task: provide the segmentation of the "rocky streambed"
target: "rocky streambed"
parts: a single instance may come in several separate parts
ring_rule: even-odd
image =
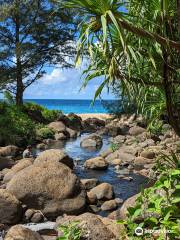
[[[180,141],[175,135],[168,124],[164,124],[164,134],[158,135],[150,134],[146,129],[143,119],[134,115],[130,116],[123,116],[119,119],[103,121],[98,119],[88,119],[84,121],[74,114],[69,116],[63,116],[57,121],[50,124],[46,127],[53,129],[55,133],[54,139],[38,139],[37,150],[38,155],[36,159],[17,159],[20,150],[15,146],[0,147],[0,230],[3,234],[7,232],[5,239],[7,240],[24,239],[29,240],[56,239],[57,235],[63,234],[57,229],[61,225],[68,224],[76,221],[81,222],[81,227],[83,230],[83,239],[95,240],[118,239],[123,227],[116,225],[116,219],[126,219],[127,207],[133,205],[137,196],[140,191],[142,186],[147,187],[151,183],[150,176],[153,167],[160,152],[167,153],[173,150],[178,152],[178,148]],[[14,226],[9,230],[12,225]]]

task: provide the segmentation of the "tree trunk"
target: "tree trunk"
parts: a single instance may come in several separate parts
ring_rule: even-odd
[[[23,103],[23,96],[24,88],[22,80],[22,77],[21,76],[17,76],[17,80],[16,93],[16,105],[22,105]]]
[[[169,81],[169,70],[168,59],[168,55],[166,50],[164,50],[164,54],[163,55],[164,59],[163,70],[163,78],[164,86],[166,101],[166,105],[169,122],[172,127],[178,136],[180,136],[180,125],[179,120],[177,115],[176,117],[176,112],[177,110],[173,101],[172,97],[173,87],[171,81]]]
[[[19,14],[19,10],[18,12],[19,6],[19,1],[16,2],[17,13],[15,18],[16,32],[16,105],[22,105],[23,103],[23,95],[24,89],[22,73],[21,53],[20,40],[20,29]]]
[[[179,38],[180,40],[180,0],[177,0],[177,18],[178,26]]]

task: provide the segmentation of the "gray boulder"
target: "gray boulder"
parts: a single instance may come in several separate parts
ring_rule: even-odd
[[[66,131],[66,127],[64,123],[60,121],[55,121],[57,122],[53,122],[48,125],[49,128],[53,130],[53,131],[57,133]]]
[[[99,182],[98,179],[94,178],[90,179],[81,179],[81,182],[85,189],[85,190],[89,190],[97,186],[98,182]]]
[[[5,240],[44,240],[40,235],[39,233],[31,231],[32,230],[23,227],[19,225],[16,225],[11,228],[10,229],[5,237]]]
[[[90,159],[85,161],[84,167],[88,169],[100,170],[104,170],[107,169],[109,164],[106,162],[104,158],[100,157],[95,157],[97,158]]]
[[[66,165],[71,168],[75,167],[74,166],[73,159],[68,156],[63,150],[55,149],[49,149],[51,150],[47,150],[43,152],[35,159],[34,164],[36,165],[41,164],[41,163],[50,161],[51,162],[60,162]]]
[[[33,164],[33,159],[27,158],[28,159],[23,159],[21,160],[8,171],[5,175],[3,181],[6,183],[10,181],[18,172]]]
[[[97,135],[91,135],[85,138],[81,141],[81,147],[86,148],[98,148],[102,146],[103,142],[101,137]]]
[[[111,200],[104,202],[101,207],[102,211],[108,211],[115,210],[117,207],[118,206],[116,201],[114,200]]]
[[[5,224],[15,224],[19,222],[22,216],[22,209],[20,201],[13,195],[6,190],[2,189],[0,189],[0,223]]]
[[[86,213],[76,217],[74,216],[66,216],[63,218],[58,218],[57,221],[57,228],[58,230],[61,225],[68,225],[75,222],[80,222],[79,226],[77,226],[81,229],[82,233],[82,239],[87,240],[118,240],[123,231],[123,226],[117,225],[118,224],[114,221],[110,219],[101,217],[102,216],[95,215],[91,213]],[[62,236],[62,232],[59,232],[59,235]]]
[[[17,152],[18,154],[19,148],[13,145],[10,145],[5,147],[0,147],[0,157],[6,157],[11,156],[12,157],[16,156]]]
[[[95,196],[96,194],[97,199],[100,200],[109,200],[113,199],[114,195],[114,193],[112,185],[111,185],[107,183],[103,183],[90,190],[90,193],[94,194]]]
[[[46,162],[38,163],[26,168],[13,177],[7,185],[7,190],[11,193],[15,195],[17,199],[18,199],[29,208],[37,209],[42,211],[45,216],[49,218],[54,218],[61,215],[65,213],[70,214],[78,214],[83,212],[86,202],[86,197],[84,192],[81,187],[80,181],[75,174],[73,174],[71,169],[65,165],[61,163],[53,161],[44,161]]]
[[[137,136],[147,131],[146,130],[146,129],[143,128],[138,126],[135,126],[131,128],[130,127],[129,134],[133,136]]]

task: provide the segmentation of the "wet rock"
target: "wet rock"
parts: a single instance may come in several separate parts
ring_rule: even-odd
[[[113,153],[109,155],[107,155],[109,156],[105,158],[106,161],[110,163],[114,160],[116,159],[120,159],[122,163],[125,162],[127,163],[128,162],[130,163],[134,161],[135,157],[134,155],[124,152],[122,150],[118,150]]]
[[[118,165],[121,165],[122,161],[121,159],[115,159],[110,162],[111,165],[116,165],[114,166]]]
[[[122,175],[121,175],[116,176],[119,178],[130,182],[131,181],[133,181],[133,178],[131,177],[126,176]]]
[[[105,218],[95,215],[91,213],[86,213],[79,216],[69,216],[62,218],[58,218],[57,221],[57,228],[62,225],[67,225],[74,222],[80,222],[79,226],[82,231],[82,239],[91,240],[111,240],[109,239],[117,240],[122,233],[124,228],[121,226],[116,224],[116,222],[107,218]]]
[[[134,161],[134,165],[142,165],[151,164],[155,161],[153,159],[149,159],[139,156],[141,157],[136,157]]]
[[[109,200],[111,201],[107,201],[103,203],[101,207],[102,211],[109,211],[113,210],[117,208],[117,202],[114,200]]]
[[[115,200],[118,206],[119,205],[121,204],[125,201],[123,199],[119,198],[115,198]]]
[[[19,222],[22,216],[22,209],[21,204],[15,196],[10,193],[6,190],[0,189],[0,223],[7,224],[15,224]]]
[[[34,214],[35,212],[35,210],[33,209],[30,209],[26,210],[26,211],[24,215],[26,220],[30,220]]]
[[[85,190],[89,190],[97,186],[98,182],[99,182],[98,179],[94,178],[90,179],[81,179],[81,183],[82,183],[85,189]]]
[[[38,223],[42,221],[43,219],[43,215],[39,212],[35,212],[32,217],[31,220],[32,223]]]
[[[0,147],[0,157],[6,157],[10,156],[11,157],[15,157],[17,154],[19,150],[19,148],[18,147],[13,145],[11,145],[4,147]]]
[[[154,159],[156,155],[155,154],[152,150],[143,150],[145,151],[141,152],[141,157],[149,159]]]
[[[145,130],[147,129],[137,126],[135,126],[131,128],[130,127],[129,134],[133,136],[137,136],[147,131]]]
[[[68,123],[69,124],[65,125],[72,129],[77,131],[81,131],[83,129],[82,125],[82,121],[81,117],[73,113],[69,113],[71,114],[68,114]]]
[[[14,164],[15,163],[14,160],[10,159],[12,158],[5,157],[1,157],[0,155],[0,171],[6,168],[11,168]]]
[[[83,121],[83,126],[85,131],[94,131],[99,129],[103,127],[105,127],[105,121],[102,120],[97,118],[89,118]]]
[[[117,136],[111,140],[112,143],[117,144],[121,144],[125,142],[126,138],[124,135],[119,135]]]
[[[34,164],[36,165],[41,164],[41,163],[50,161],[53,162],[60,162],[66,165],[71,168],[75,167],[74,166],[73,159],[68,156],[63,150],[55,149],[49,149],[51,150],[47,150],[43,152],[35,159]]]
[[[98,148],[102,146],[103,142],[101,137],[97,135],[91,135],[85,138],[81,141],[81,147],[86,148]]]
[[[58,122],[53,122],[48,125],[48,127],[57,133],[63,132],[66,131],[66,127],[64,123],[60,121],[56,121]]]
[[[80,182],[76,175],[72,173],[71,169],[65,165],[61,163],[53,161],[44,161],[46,162],[39,163],[26,168],[13,177],[7,185],[7,190],[11,193],[15,195],[22,203],[27,205],[29,209],[30,208],[41,210],[44,215],[48,218],[52,219],[56,217],[65,213],[70,214],[78,214],[84,211],[86,201],[86,197],[84,191],[82,190]]]
[[[95,157],[97,158],[90,159],[85,161],[84,167],[88,169],[101,170],[105,170],[107,169],[109,164],[103,159],[105,158],[99,157]]]
[[[107,183],[103,183],[99,185],[92,189],[91,189],[90,193],[91,193],[95,194],[98,200],[109,200],[113,199],[114,195],[114,193],[112,185],[111,185]]]
[[[71,139],[72,138],[77,138],[78,134],[77,131],[74,130],[69,128],[66,128],[66,130],[68,133]]]
[[[30,230],[19,225],[16,225],[11,228],[10,229],[7,234],[5,238],[5,240],[18,240],[16,239],[21,240],[43,240],[43,239],[39,234],[39,233],[34,232]]]
[[[56,133],[55,136],[55,140],[59,141],[68,139],[67,135],[63,132],[59,133]]]
[[[7,174],[5,174],[3,181],[6,183],[10,181],[18,172],[33,164],[33,159],[29,158],[25,159],[23,159],[21,160],[8,171]]]
[[[88,208],[89,211],[95,213],[97,213],[101,211],[101,208],[96,206],[97,205],[89,205]]]
[[[107,126],[106,127],[106,131],[109,136],[114,137],[118,136],[118,135],[122,134],[122,130],[121,127],[117,126],[109,125]]]
[[[92,192],[87,192],[87,202],[90,204],[96,204],[97,202],[97,196]]]

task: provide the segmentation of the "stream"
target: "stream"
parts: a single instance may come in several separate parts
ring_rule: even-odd
[[[88,150],[81,148],[80,143],[82,139],[86,137],[91,134],[84,133],[76,139],[74,140],[70,140],[64,143],[60,142],[54,143],[56,144],[49,145],[49,148],[58,149],[64,149],[68,154],[71,157],[78,163],[75,168],[75,172],[80,178],[85,179],[92,178],[96,178],[101,182],[105,182],[110,184],[114,187],[115,197],[118,198],[125,200],[139,192],[140,192],[141,188],[147,184],[148,179],[143,176],[135,174],[132,172],[126,171],[129,169],[125,168],[121,169],[119,173],[117,175],[115,168],[112,166],[108,166],[110,167],[106,170],[98,170],[98,171],[86,169],[83,167],[85,160],[99,156],[99,155],[102,151],[107,150],[110,145],[110,138],[106,136],[102,136],[103,138],[103,145],[101,149],[98,149],[94,151]],[[132,177],[134,179],[132,181],[121,179],[117,176],[120,174],[125,175],[125,176]]]

